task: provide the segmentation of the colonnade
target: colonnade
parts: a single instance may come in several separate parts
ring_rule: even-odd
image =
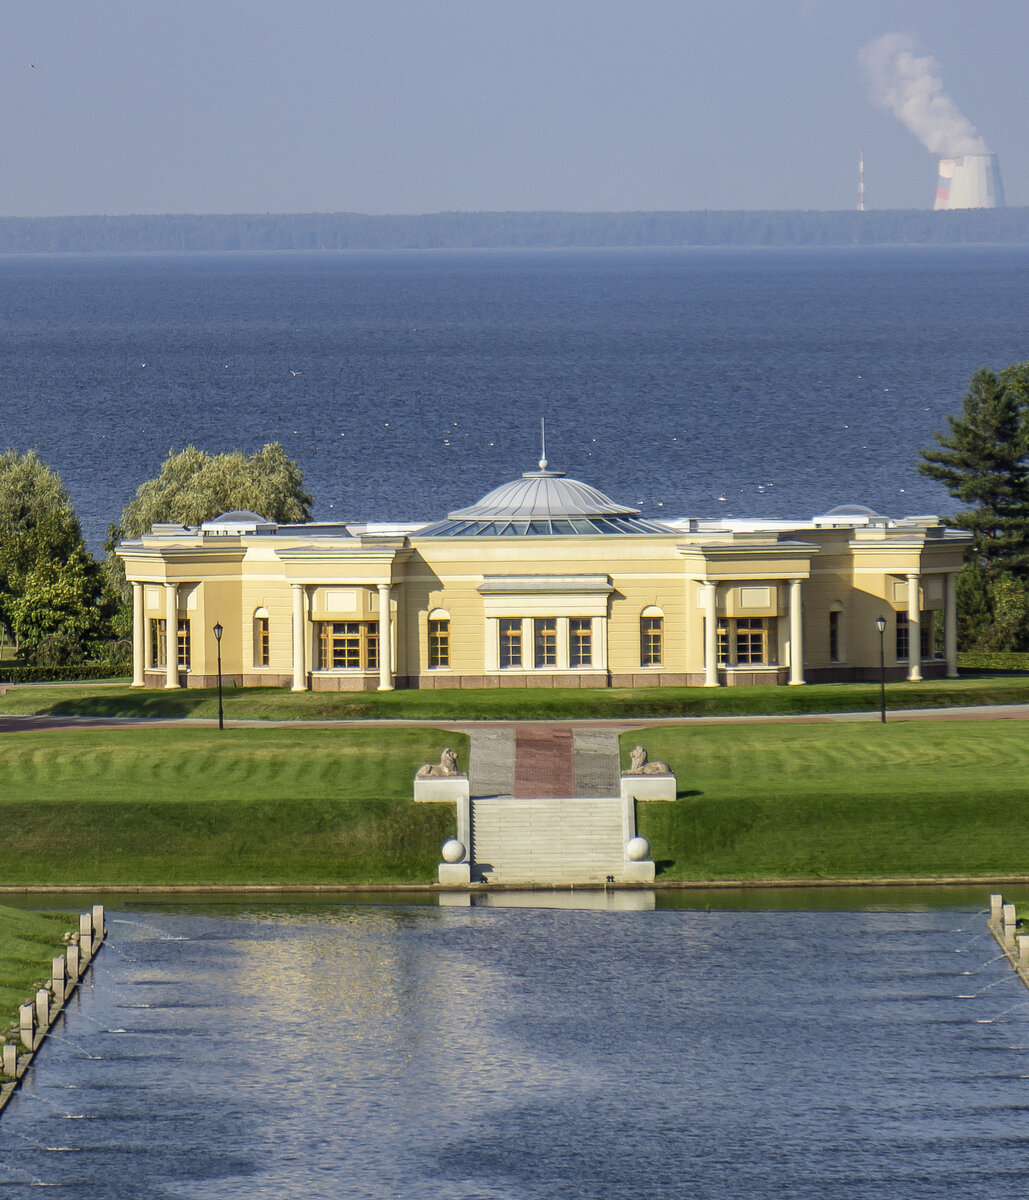
[[[804,671],[802,578],[789,578],[788,584],[789,656],[789,685],[805,684]],[[921,681],[921,597],[922,577],[920,573],[910,572],[906,574],[907,590],[908,666],[907,679],[912,682]],[[696,580],[705,588],[704,599],[705,624],[704,629],[704,686],[719,686],[717,646],[718,600],[718,581]],[[956,584],[957,572],[949,571],[944,574],[944,651],[947,678],[957,677],[957,637]],[[724,584],[738,585],[738,581],[719,581]]]
[[[308,615],[307,584],[292,583],[292,691],[307,691],[308,657],[311,624]],[[391,584],[380,583],[376,585],[378,597],[378,691],[393,691],[393,635],[390,605]],[[164,660],[165,688],[179,688],[178,637],[178,582],[164,582]],[[144,583],[133,580],[133,687],[144,687],[147,662],[147,627],[144,602]]]

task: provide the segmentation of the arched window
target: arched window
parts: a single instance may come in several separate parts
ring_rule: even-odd
[[[267,667],[270,663],[270,619],[268,611],[264,607],[260,607],[255,610],[253,618],[253,662],[255,667]]]
[[[663,661],[663,611],[655,606],[649,606],[643,609],[640,619],[640,661],[642,666],[647,667],[661,666]]]
[[[450,667],[450,615],[445,609],[437,608],[430,611],[428,615],[428,669],[444,669]]]

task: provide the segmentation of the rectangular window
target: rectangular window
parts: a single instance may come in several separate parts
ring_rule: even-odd
[[[522,664],[522,623],[520,619],[499,619],[499,664],[501,669],[520,668]]]
[[[164,669],[166,665],[166,623],[164,619],[151,619],[150,624],[151,644],[150,667]]]
[[[270,665],[270,619],[265,617],[255,619],[255,666],[266,667]]]
[[[737,618],[735,623],[736,627],[736,663],[743,665],[762,664],[766,662],[767,633],[763,618]]]
[[[535,619],[533,624],[534,638],[534,668],[554,667],[557,665],[557,625],[556,618]]]
[[[592,662],[592,618],[569,618],[569,667],[590,667]]]
[[[641,666],[661,666],[663,657],[663,616],[643,616],[641,620]]]
[[[319,668],[323,670],[336,669],[375,669],[378,665],[378,627],[376,622],[321,622],[319,628]]]
[[[920,638],[920,653],[923,660],[933,658],[933,613],[930,611],[921,613]]]
[[[190,619],[179,619],[177,627],[177,664],[180,669],[189,670],[191,657],[190,650]]]
[[[839,619],[840,615],[838,611],[831,611],[829,614],[829,658],[831,662],[839,662],[840,658],[839,647]]]
[[[906,613],[896,613],[896,660],[905,662],[909,657],[909,639],[908,618]]]
[[[716,660],[719,666],[723,666],[728,664],[730,660],[729,655],[729,650],[730,644],[728,626],[723,622],[719,622],[716,628],[716,645],[717,653]]]
[[[447,668],[450,664],[449,646],[450,630],[450,623],[448,619],[433,619],[428,621],[428,665],[430,669],[437,668]]]

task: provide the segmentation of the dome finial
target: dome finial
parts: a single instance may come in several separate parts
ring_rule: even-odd
[[[548,461],[546,457],[545,428],[545,418],[541,418],[541,443],[542,453],[539,462],[539,469],[544,472],[548,466]]]

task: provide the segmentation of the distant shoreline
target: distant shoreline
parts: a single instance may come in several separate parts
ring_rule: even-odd
[[[477,249],[564,249],[716,247],[834,247],[912,245],[1029,244],[1029,207],[934,212],[929,210],[839,211],[634,212],[626,213],[527,212],[447,213],[383,216],[349,213],[0,217],[0,254],[72,253],[87,254],[140,253]]]

